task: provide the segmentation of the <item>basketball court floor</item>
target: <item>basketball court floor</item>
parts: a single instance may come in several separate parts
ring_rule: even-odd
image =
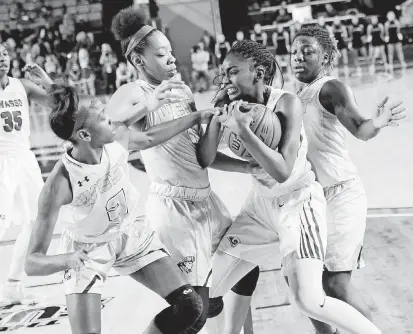
[[[413,69],[403,73],[399,72],[393,78],[383,75],[351,79],[348,83],[353,87],[359,105],[366,115],[372,112],[375,105],[387,95],[404,101],[410,116],[399,128],[386,129],[376,138],[367,143],[348,138],[351,155],[359,170],[366,189],[369,201],[369,214],[364,256],[368,267],[355,273],[354,283],[369,305],[375,321],[385,334],[413,333],[413,254],[411,247],[413,240],[413,119],[411,115],[413,108]],[[60,275],[31,278],[26,282],[30,292],[42,298],[37,306],[16,306],[0,309],[0,332],[11,332],[17,334],[46,334],[53,333],[70,334]],[[114,274],[108,279],[103,297],[102,333],[113,334],[141,333],[154,315],[166,306],[163,300],[128,277],[119,277]],[[314,333],[309,323],[289,302],[289,296],[279,271],[280,261],[278,255],[274,253],[274,260],[261,268],[260,280],[252,304],[252,318],[254,334],[265,334],[269,333],[288,334],[294,333],[307,334]],[[213,188],[228,206],[232,214],[236,216],[252,184],[248,176],[210,170],[211,182]],[[41,115],[32,120],[38,129],[33,134],[32,141],[45,177],[61,151],[54,146],[60,143],[50,133]],[[0,282],[5,280],[13,243],[18,229],[12,228],[0,244],[0,259],[1,263]],[[148,185],[148,181],[145,172],[131,166],[133,181],[138,186],[144,202]],[[208,107],[213,94],[197,95],[198,108]],[[60,230],[57,226],[50,252],[56,251]]]

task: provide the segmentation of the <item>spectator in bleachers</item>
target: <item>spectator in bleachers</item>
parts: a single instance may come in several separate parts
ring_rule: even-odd
[[[18,59],[14,59],[12,62],[11,75],[14,78],[21,78],[21,74],[20,63]]]
[[[207,92],[210,88],[210,83],[208,69],[208,65],[210,58],[210,56],[208,52],[204,50],[204,44],[200,41],[195,47],[193,52],[191,56],[192,66],[193,71],[192,72],[192,79],[194,90],[198,92],[197,85],[202,79],[205,83]],[[200,87],[199,92],[201,92],[204,90]]]
[[[15,41],[13,38],[9,37],[4,44],[6,48],[9,55],[10,59],[14,59],[17,58],[16,42]]]
[[[209,52],[210,53],[210,57],[209,68],[215,67],[217,66],[215,54],[215,50],[216,42],[214,38],[206,31],[204,31],[204,33],[202,37],[201,36],[201,41],[203,42],[205,47],[205,51]]]
[[[285,1],[283,1],[277,15],[276,22],[278,24],[283,24],[288,22],[292,20],[292,16],[291,15],[288,11]]]
[[[89,95],[94,96],[96,95],[95,84],[95,75],[93,67],[90,61],[90,56],[88,50],[85,48],[80,48],[78,52],[79,65],[81,70],[81,78],[84,92]]]
[[[138,80],[138,73],[136,69],[131,63],[127,61],[127,66],[128,70],[131,75],[131,82],[133,82],[137,80]]]
[[[45,58],[44,69],[45,71],[49,76],[53,81],[61,72],[61,68],[59,62],[57,58],[54,54],[47,54]]]
[[[131,75],[125,62],[120,62],[116,70],[116,88],[118,88],[124,84],[131,82]]]
[[[325,15],[328,17],[333,18],[337,16],[338,14],[336,10],[334,8],[332,4],[329,3],[325,5],[325,12],[326,10]]]
[[[111,94],[115,89],[116,77],[116,73],[117,56],[113,51],[110,45],[106,43],[103,43],[101,49],[101,54],[99,62],[102,67],[102,74],[104,82],[104,90],[107,95]]]

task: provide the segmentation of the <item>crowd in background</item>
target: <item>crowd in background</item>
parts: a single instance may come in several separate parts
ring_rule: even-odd
[[[91,32],[87,32],[80,30],[72,15],[64,11],[62,17],[46,21],[44,25],[34,30],[26,29],[20,23],[14,31],[6,30],[0,31],[0,39],[6,46],[12,60],[11,75],[18,78],[24,76],[22,69],[27,63],[34,62],[43,68],[54,79],[61,78],[78,88],[82,92],[93,95],[98,94],[110,94],[123,84],[137,79],[138,75],[135,69],[118,54],[114,51],[115,47],[108,42],[99,45],[95,41],[95,35]],[[252,39],[272,49],[278,57],[279,63],[287,69],[288,61],[284,56],[288,56],[290,45],[295,33],[302,26],[294,20],[288,6],[293,1],[252,1],[250,10],[267,6],[280,5],[279,9],[271,14],[273,30],[267,32],[262,29],[262,25],[256,21],[251,27],[241,27],[235,36],[227,37],[221,34],[215,38],[209,33],[205,31],[196,45],[190,50],[191,54],[192,68],[189,80],[193,90],[201,92],[210,90],[213,77],[218,74],[219,68],[228,51],[235,42],[245,39]],[[326,28],[333,27],[332,22],[325,23],[323,18],[332,18],[338,15],[346,15],[342,7],[334,4],[327,4],[312,11],[312,19],[320,19],[316,24],[325,25]],[[360,21],[364,30],[363,34],[367,35],[368,27],[371,23],[369,17],[362,17]],[[157,17],[158,9],[151,0],[152,20]],[[41,11],[43,19],[47,16],[47,8]],[[347,25],[345,29],[350,37],[351,33]],[[396,7],[395,12],[397,19],[400,14]],[[384,17],[378,20],[382,23],[386,21]]]

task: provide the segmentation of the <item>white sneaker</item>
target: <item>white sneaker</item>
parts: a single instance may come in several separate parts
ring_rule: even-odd
[[[26,293],[23,288],[21,283],[13,283],[7,282],[1,287],[0,298],[0,306],[21,304],[24,305],[36,304],[38,302],[36,296]]]

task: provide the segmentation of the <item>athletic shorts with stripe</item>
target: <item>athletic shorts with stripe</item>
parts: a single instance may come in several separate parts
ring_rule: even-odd
[[[362,249],[366,226],[367,212],[367,199],[362,182],[360,178],[355,178],[327,188],[324,188],[324,192],[327,203],[327,213],[328,241],[325,262],[325,268],[329,271],[335,272],[346,271],[350,271],[361,268],[365,266],[362,256]]]
[[[324,260],[326,246],[327,230],[325,217],[326,209],[326,204],[321,185],[313,181],[309,186],[279,197],[264,197],[253,188],[243,208],[228,231],[220,244],[219,249],[232,256],[237,257],[258,265],[265,264],[274,259],[274,255],[279,252],[283,261],[290,253],[295,252],[300,259],[309,258]]]
[[[0,234],[9,227],[11,222],[16,224],[27,223],[36,219],[37,213],[38,198],[43,185],[43,181],[38,163],[33,152],[29,150],[21,152],[17,152],[12,155],[0,155],[0,225]]]
[[[223,203],[210,188],[200,189],[172,186],[162,184],[152,183],[149,190],[149,194],[146,205],[146,216],[149,224],[156,232],[167,248],[178,267],[184,275],[186,281],[194,286],[211,286],[211,278],[212,256],[218,246],[220,241],[231,224],[232,220],[229,212]]]
[[[66,295],[77,293],[91,293],[102,294],[103,287],[109,273],[112,268],[121,275],[129,275],[137,271],[155,261],[169,255],[165,247],[160,241],[153,230],[145,223],[144,217],[137,217],[132,223],[122,228],[122,231],[116,239],[107,242],[97,243],[84,243],[76,241],[76,237],[65,230],[62,234],[60,245],[60,252],[63,253],[73,252],[80,249],[91,250],[88,254],[90,261],[85,262],[85,266],[78,270],[68,270],[64,272],[64,283]]]

